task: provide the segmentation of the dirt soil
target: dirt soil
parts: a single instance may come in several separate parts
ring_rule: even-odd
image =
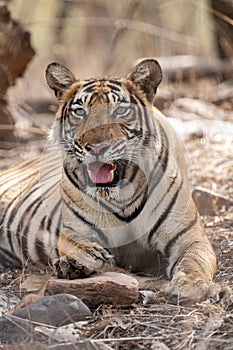
[[[222,294],[222,299],[217,303],[209,300],[189,306],[172,304],[167,301],[163,291],[156,291],[156,298],[152,304],[144,305],[142,301],[127,308],[114,308],[110,305],[101,305],[94,313],[94,318],[82,327],[80,340],[87,340],[85,349],[165,349],[228,350],[233,349],[233,299],[231,293]],[[229,135],[228,123],[233,123],[233,116],[232,97],[213,105],[210,97],[208,101],[213,106],[218,106],[213,117],[195,111],[190,100],[190,109],[185,111],[175,103],[179,97],[197,98],[205,104],[207,99],[207,95],[202,84],[191,87],[182,87],[178,89],[174,86],[169,87],[169,94],[172,90],[174,98],[165,106],[166,113],[174,112],[174,107],[183,120],[188,116],[196,115],[198,120],[214,125],[217,120],[221,120],[223,128],[215,127],[217,131],[210,134],[205,132],[196,134],[191,131],[185,138],[185,145],[191,160],[191,169],[194,186],[199,186],[213,190],[233,201],[233,135]],[[216,251],[218,262],[218,268],[215,281],[225,286],[232,287],[233,281],[233,209],[232,205],[227,208],[223,206],[210,215],[202,216],[205,229]],[[39,126],[33,122],[28,126],[28,133],[34,135],[25,143],[28,134],[21,135],[22,142],[17,149],[10,152],[0,151],[2,166],[6,166],[20,157],[25,158],[27,154],[33,155],[41,151],[41,141],[46,125],[42,132],[41,121]],[[27,275],[27,271],[3,271],[0,275],[0,303],[3,313],[16,304],[23,296],[19,291],[19,284]],[[217,85],[208,91],[208,96],[213,96]],[[70,349],[79,348],[78,344],[70,344]],[[55,349],[48,341],[46,348]],[[165,96],[169,96],[167,90]],[[43,115],[39,121],[43,120]],[[36,133],[34,129],[38,129]]]

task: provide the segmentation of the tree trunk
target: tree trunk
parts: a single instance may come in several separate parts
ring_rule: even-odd
[[[233,0],[212,0],[212,13],[214,18],[216,38],[217,42],[217,46],[219,57],[224,58],[233,59],[233,30],[232,26],[233,16]]]
[[[14,121],[7,107],[7,103],[6,94],[9,87],[15,84],[16,79],[22,75],[27,65],[33,57],[35,53],[30,44],[30,35],[22,26],[19,22],[12,20],[10,13],[5,2],[1,2],[0,5],[0,140],[2,148],[11,148],[13,140],[15,142],[14,129]]]

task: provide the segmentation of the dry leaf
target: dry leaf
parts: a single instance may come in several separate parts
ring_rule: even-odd
[[[227,197],[208,189],[201,187],[196,187],[193,192],[193,198],[198,209],[200,214],[203,215],[207,215],[214,216],[216,215],[218,211],[222,209],[227,210],[232,206],[233,206],[233,202],[228,198]]]
[[[10,310],[9,314],[12,314],[18,310],[36,301],[42,297],[37,294],[32,294],[34,293],[30,294],[29,294],[24,297],[20,303],[16,305],[16,307]]]
[[[53,273],[54,272],[52,272],[45,275],[30,275],[22,284],[21,282],[20,288],[26,290],[26,292],[36,292],[35,294],[39,295],[41,297],[43,296],[48,282]]]

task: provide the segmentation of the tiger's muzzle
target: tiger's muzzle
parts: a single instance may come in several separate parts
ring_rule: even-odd
[[[110,162],[104,162],[103,159],[105,158],[104,155],[110,148],[110,144],[106,142],[98,143],[94,144],[88,143],[85,145],[85,149],[95,160],[88,163],[84,165],[85,177],[88,185],[92,187],[116,187],[120,179],[121,167],[118,161]]]

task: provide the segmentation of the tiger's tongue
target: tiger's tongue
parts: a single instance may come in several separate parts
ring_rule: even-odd
[[[117,167],[113,164],[109,164],[98,162],[95,162],[88,164],[87,167],[88,174],[92,182],[98,184],[103,184],[108,183],[113,181],[114,176],[114,172],[116,168]]]

